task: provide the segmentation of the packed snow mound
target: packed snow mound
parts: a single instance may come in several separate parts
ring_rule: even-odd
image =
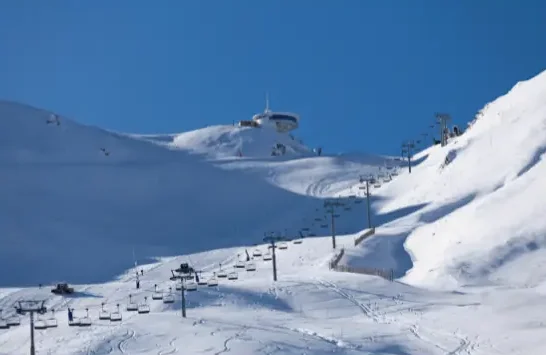
[[[271,157],[274,150],[277,150],[277,146],[282,146],[283,152],[279,155],[293,156],[304,156],[313,154],[311,149],[305,146],[302,142],[292,135],[287,133],[280,133],[273,129],[266,127],[259,128],[245,127],[240,127],[229,125],[217,125],[175,135],[166,135],[140,136],[167,145],[173,148],[184,150],[197,154],[203,154],[216,159],[236,157],[247,157],[256,158]]]
[[[380,228],[378,236],[369,240],[349,263],[367,263],[372,258],[392,261],[377,265],[395,268],[400,272],[408,271],[403,281],[432,286],[457,287],[461,285],[488,282],[497,282],[533,286],[545,281],[544,272],[540,272],[546,249],[546,191],[544,154],[546,146],[546,71],[532,79],[519,83],[508,93],[486,106],[480,116],[462,136],[451,139],[446,147],[435,146],[420,153],[416,158],[419,163],[410,175],[406,173],[379,193],[381,200],[374,204],[377,214],[407,211],[400,214],[399,219]],[[395,255],[395,258],[378,257],[379,253]]]

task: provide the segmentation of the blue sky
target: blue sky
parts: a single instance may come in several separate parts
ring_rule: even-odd
[[[546,2],[539,0],[384,1],[374,0],[262,0],[172,0],[150,1],[129,0],[59,1],[2,0],[0,4],[0,98],[15,100],[55,111],[84,123],[115,130],[139,133],[177,132],[249,118],[264,108],[264,92],[269,91],[272,109],[298,112],[301,116],[301,125],[296,134],[313,146],[323,146],[326,152],[363,151],[377,153],[399,153],[401,140],[419,137],[433,121],[435,111],[449,112],[458,125],[465,125],[484,104],[509,90],[516,82],[533,76],[546,68]]]

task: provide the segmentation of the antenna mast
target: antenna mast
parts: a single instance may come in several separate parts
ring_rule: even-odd
[[[270,112],[269,105],[269,96],[267,91],[266,93],[266,98],[265,96],[266,102],[265,113],[269,113]]]

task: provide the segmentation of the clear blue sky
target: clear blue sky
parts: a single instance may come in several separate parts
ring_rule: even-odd
[[[301,125],[296,134],[313,146],[322,145],[327,152],[360,151],[379,153],[399,153],[401,140],[419,137],[433,120],[434,111],[450,112],[456,123],[464,125],[487,102],[504,93],[518,81],[533,76],[546,68],[546,0],[463,0],[459,1],[389,0],[172,0],[150,1],[127,0],[59,1],[1,0],[0,5],[0,98],[15,100],[56,111],[81,122],[115,130],[139,133],[176,132],[248,118],[264,108],[264,91],[269,91],[273,109],[298,112],[301,116]]]

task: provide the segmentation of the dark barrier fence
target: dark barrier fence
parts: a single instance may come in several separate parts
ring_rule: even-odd
[[[359,244],[364,240],[369,237],[375,234],[375,227],[374,227],[370,229],[369,229],[361,235],[354,240],[354,244],[355,246]]]
[[[344,255],[345,249],[342,248],[329,262],[329,269],[340,272],[345,272],[379,276],[390,281],[394,281],[394,270],[392,269],[364,268],[366,267],[354,267],[343,265],[338,265],[339,262]]]

